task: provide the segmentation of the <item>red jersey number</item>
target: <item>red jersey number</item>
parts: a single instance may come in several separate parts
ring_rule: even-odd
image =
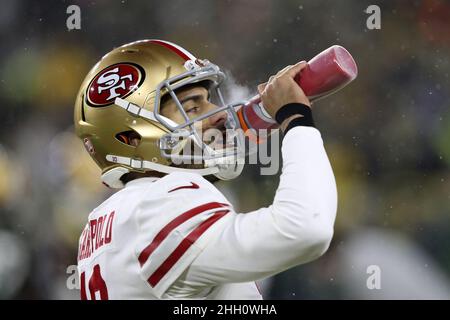
[[[102,278],[99,264],[96,264],[93,269],[93,272],[88,284],[91,300],[96,300],[96,293],[99,292],[100,300],[108,300],[108,292],[106,284],[103,278]],[[80,278],[81,290],[80,292],[81,296],[81,300],[87,300],[86,289],[85,272],[82,272]]]

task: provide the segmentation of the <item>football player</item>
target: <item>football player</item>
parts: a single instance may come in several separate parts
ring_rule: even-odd
[[[238,213],[226,198],[210,181],[217,179],[227,180],[237,178],[242,170],[242,137],[234,106],[225,104],[220,89],[225,77],[218,67],[209,61],[198,59],[184,49],[170,42],[158,40],[144,40],[123,45],[106,54],[91,70],[84,81],[78,94],[74,111],[76,133],[83,141],[86,149],[102,170],[102,182],[109,187],[121,189],[91,212],[79,241],[78,264],[82,299],[262,299],[255,281],[318,258],[327,250],[331,241],[337,206],[336,184],[320,133],[314,126],[309,100],[293,79],[307,64],[303,62],[285,68],[258,87],[266,111],[278,122],[283,133],[282,146],[282,173],[272,205],[245,213]],[[216,148],[204,135],[209,128],[231,135],[222,148]],[[201,155],[196,154],[192,149],[201,150]]]

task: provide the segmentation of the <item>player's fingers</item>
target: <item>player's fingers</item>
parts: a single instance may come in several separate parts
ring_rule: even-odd
[[[277,76],[279,78],[287,76],[290,77],[294,77],[290,75],[293,74],[294,74],[294,76],[302,69],[307,65],[306,61],[301,61],[296,64],[291,66],[282,73]]]
[[[266,82],[257,86],[258,91],[261,95],[263,93],[266,88],[268,84],[273,84],[274,80],[286,75],[290,76],[290,74],[294,74],[291,77],[293,78],[299,72],[307,65],[306,61],[302,61],[294,65],[291,65],[287,66],[281,70],[275,75],[270,76],[269,80]]]
[[[287,66],[278,72],[277,72],[276,76],[277,76],[283,73],[288,69],[292,67],[293,67],[293,65],[289,65]]]
[[[286,77],[294,78],[302,69],[306,68],[307,64],[307,62],[305,61],[301,61],[285,71],[281,76],[288,76]]]

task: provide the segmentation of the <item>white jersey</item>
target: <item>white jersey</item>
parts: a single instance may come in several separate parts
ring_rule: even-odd
[[[190,173],[174,172],[162,178],[142,178],[132,181],[90,213],[88,222],[80,238],[78,258],[78,266],[82,299],[262,299],[261,295],[254,281],[273,275],[289,268],[315,259],[325,252],[331,240],[337,205],[337,196],[334,176],[318,130],[311,127],[294,127],[284,136],[282,150],[283,166],[279,185],[272,205],[247,213],[237,213],[222,193],[200,175]]]

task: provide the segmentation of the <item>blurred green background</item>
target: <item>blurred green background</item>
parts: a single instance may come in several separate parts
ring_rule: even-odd
[[[265,298],[290,299],[413,299],[450,299],[450,64],[450,2],[442,0],[404,1],[247,0],[181,1],[50,1],[2,0],[0,11],[0,227],[0,299],[78,299],[79,291],[70,289],[70,265],[76,265],[77,241],[90,211],[113,193],[100,183],[100,172],[73,133],[73,103],[80,84],[87,72],[106,52],[119,45],[139,39],[157,38],[175,42],[202,58],[207,58],[231,73],[236,82],[253,93],[257,85],[285,66],[313,56],[334,44],[340,44],[351,52],[359,67],[359,78],[342,91],[315,104],[315,117],[336,175],[339,203],[334,239],[328,252],[317,261],[293,269],[261,282]],[[232,182],[220,182],[218,186],[242,213],[271,204],[279,176],[261,176],[258,166],[248,166],[240,178]],[[381,30],[370,30],[365,26],[368,15],[364,11],[371,3],[381,7]],[[67,6],[75,4],[81,8],[81,30],[67,30]],[[381,289],[368,289],[368,268],[373,264],[381,269]]]

